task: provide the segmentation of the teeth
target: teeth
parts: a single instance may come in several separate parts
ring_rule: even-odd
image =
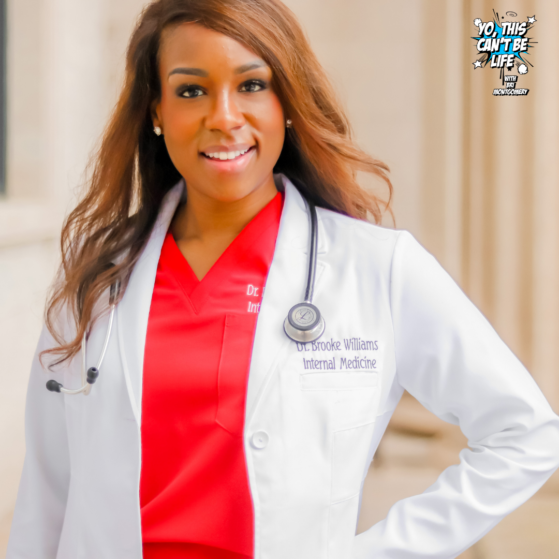
[[[247,152],[251,148],[241,151],[230,152],[210,153],[206,154],[208,157],[223,160],[229,160],[234,159],[240,155],[241,155]]]

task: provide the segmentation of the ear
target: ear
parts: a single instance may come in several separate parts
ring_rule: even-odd
[[[154,99],[151,104],[150,108],[150,112],[152,120],[154,127],[158,126],[162,128],[161,109],[161,99]]]

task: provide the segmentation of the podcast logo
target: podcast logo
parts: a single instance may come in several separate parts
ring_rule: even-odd
[[[494,16],[493,20],[485,22],[478,18],[474,20],[474,24],[478,29],[478,36],[472,38],[476,43],[477,52],[481,55],[472,63],[475,69],[488,67],[498,70],[503,88],[494,88],[493,96],[519,95],[524,96],[528,94],[529,90],[524,88],[517,88],[519,77],[528,73],[528,66],[533,67],[526,57],[530,54],[529,49],[533,48],[534,43],[532,38],[527,37],[527,33],[532,29],[537,20],[535,16],[527,17],[526,21],[512,21],[518,15],[514,12],[506,12],[506,15],[511,21],[504,21],[505,15],[499,18],[499,14],[493,11]]]

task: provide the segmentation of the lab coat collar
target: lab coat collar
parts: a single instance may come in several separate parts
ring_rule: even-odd
[[[149,312],[159,258],[164,239],[185,187],[182,178],[164,197],[157,219],[147,244],[134,268],[124,295],[116,310],[116,323],[119,341],[119,347],[124,375],[132,409],[136,421],[140,424],[141,420],[141,398],[144,351]]]
[[[284,204],[274,254],[267,281],[256,332],[246,404],[247,414],[251,415],[257,405],[258,395],[272,369],[270,365],[270,356],[279,354],[280,350],[289,342],[283,331],[283,321],[290,307],[303,300],[307,269],[307,258],[310,236],[310,220],[304,199],[292,182],[282,173],[276,175],[285,192]],[[131,406],[136,421],[141,424],[141,406],[144,353],[149,313],[159,258],[164,239],[175,211],[185,191],[185,183],[182,179],[165,196],[156,222],[147,244],[132,273],[124,295],[117,308],[116,321],[122,365]],[[323,225],[319,211],[318,228],[318,254],[325,252],[327,248]],[[319,262],[316,281],[318,284],[323,266]]]
[[[284,207],[276,244],[276,249],[283,250],[293,248],[301,251],[307,255],[309,248],[310,216],[308,212],[306,203],[299,191],[289,179],[284,174],[280,173],[274,176],[278,177],[285,193]],[[318,245],[317,250],[319,254],[327,251],[327,239],[320,213],[318,213]]]

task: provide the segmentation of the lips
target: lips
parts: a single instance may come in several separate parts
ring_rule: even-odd
[[[222,173],[235,173],[243,171],[250,162],[253,157],[253,154],[256,150],[256,145],[246,147],[250,148],[243,154],[231,159],[222,159],[210,157],[201,151],[200,155],[205,165],[207,165],[209,169]],[[210,152],[211,153],[224,153],[223,146],[220,151]],[[234,150],[238,152],[242,150]]]
[[[213,161],[224,162],[228,161],[232,161],[242,157],[248,154],[252,150],[257,146],[247,146],[243,148],[231,149],[233,148],[215,150],[209,149],[199,152],[205,157]],[[219,155],[223,153],[227,154],[237,152],[245,152],[241,153],[232,159],[227,158],[222,160],[220,157],[215,157],[216,154]],[[214,157],[210,157],[209,153],[215,156]]]
[[[254,144],[246,142],[247,143],[225,144],[216,144],[207,146],[199,151],[205,155],[216,153],[244,151],[254,146]]]

